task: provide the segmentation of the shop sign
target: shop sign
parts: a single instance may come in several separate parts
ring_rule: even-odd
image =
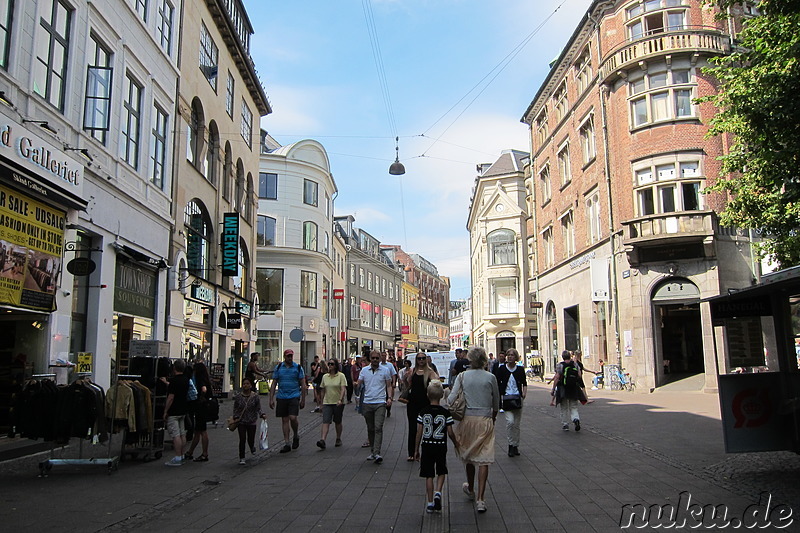
[[[344,299],[344,289],[334,289],[333,294],[333,299],[337,300],[341,300]]]
[[[67,271],[76,276],[88,276],[96,270],[97,265],[93,260],[87,257],[76,257],[68,262],[66,266]]]
[[[54,296],[61,267],[66,213],[49,207],[25,195],[20,194],[11,189],[0,186],[0,303],[49,312],[53,310]]]
[[[240,329],[242,325],[242,317],[240,314],[230,313],[226,315],[226,329]]]
[[[41,138],[21,127],[17,128],[15,124],[5,124],[0,127],[0,153],[11,160],[38,176],[45,178],[49,182],[79,197],[83,196],[83,178],[84,166],[80,163]]]
[[[114,296],[114,310],[122,313],[149,318],[155,318],[155,308],[157,279],[154,272],[141,268],[130,263],[117,260]]]
[[[250,317],[251,315],[251,306],[249,303],[237,301],[235,304],[235,308],[237,312],[245,316]]]
[[[190,298],[206,303],[213,303],[214,296],[213,289],[201,285],[199,286],[192,285],[191,288]]]
[[[238,248],[239,234],[239,218],[238,213],[225,213],[223,216],[223,224],[221,248],[222,256],[222,276],[239,276],[238,262],[239,252]]]
[[[77,361],[76,372],[83,373],[91,373],[93,364],[93,352],[79,352],[77,355]]]

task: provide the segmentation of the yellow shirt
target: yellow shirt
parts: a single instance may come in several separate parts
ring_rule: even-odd
[[[323,404],[338,404],[341,398],[342,389],[346,387],[347,383],[343,373],[338,372],[334,375],[327,373],[323,376],[322,383],[325,393],[324,392]]]

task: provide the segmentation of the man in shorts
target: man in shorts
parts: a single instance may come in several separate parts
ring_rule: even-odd
[[[294,351],[288,348],[283,354],[284,362],[278,365],[273,372],[273,382],[270,392],[269,407],[276,410],[276,416],[282,419],[282,427],[285,443],[279,453],[287,453],[299,447],[298,424],[299,410],[304,408],[307,388],[306,378],[302,367],[293,361]],[[290,427],[294,435],[290,445],[289,437],[290,433]]]
[[[175,456],[169,461],[164,464],[168,466],[181,466],[183,462],[184,447],[186,443],[186,430],[184,426],[184,421],[188,408],[188,402],[189,378],[184,374],[186,367],[186,361],[178,358],[172,365],[172,375],[168,382],[167,397],[164,410],[164,418],[167,432],[172,439]]]

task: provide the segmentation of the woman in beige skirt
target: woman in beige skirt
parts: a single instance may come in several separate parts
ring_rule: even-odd
[[[475,499],[476,512],[483,513],[487,510],[484,498],[490,464],[494,463],[495,456],[494,449],[495,440],[494,433],[494,426],[500,403],[500,397],[497,382],[494,375],[485,370],[488,360],[485,350],[480,347],[472,347],[467,354],[471,368],[463,372],[455,379],[451,395],[457,394],[459,389],[463,388],[467,407],[465,417],[457,426],[456,432],[459,443],[458,455],[465,464],[467,482],[463,486],[464,491],[470,499]],[[476,470],[478,475],[477,498],[475,492],[475,478]]]

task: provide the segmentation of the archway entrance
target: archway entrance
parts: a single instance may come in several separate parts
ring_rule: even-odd
[[[672,278],[659,284],[654,291],[652,300],[656,346],[655,347],[655,367],[656,385],[660,386],[687,378],[704,372],[702,326],[699,301],[700,295],[698,288],[689,280],[678,278]]]
[[[500,332],[496,335],[497,347],[497,353],[504,352],[511,348],[516,348],[516,340],[514,332],[506,330]]]

